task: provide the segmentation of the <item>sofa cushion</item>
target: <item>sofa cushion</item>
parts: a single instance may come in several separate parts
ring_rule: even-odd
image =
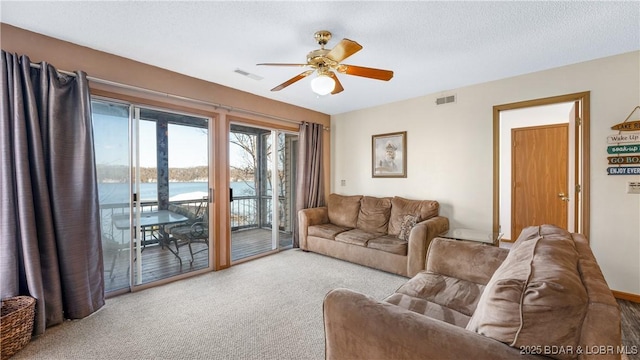
[[[360,201],[362,197],[361,195],[348,196],[336,194],[330,194],[328,202],[328,213],[329,221],[334,224],[343,227],[355,228],[357,224],[357,221],[360,208]]]
[[[350,230],[352,228],[338,226],[334,224],[328,223],[326,224],[314,225],[308,227],[308,236],[314,236],[333,240],[337,234]]]
[[[401,226],[402,221],[405,215],[409,214],[418,216],[418,221],[423,221],[438,215],[439,211],[439,204],[437,201],[427,200],[412,200],[399,197],[394,197],[391,201],[392,203],[391,212],[388,229],[388,234],[398,236]]]
[[[423,271],[416,275],[400,287],[396,292],[410,296],[419,298],[444,306],[462,314],[469,316],[473,315],[481,295],[485,287],[484,285],[475,283],[457,278],[429,272]]]
[[[367,246],[367,242],[372,239],[377,238],[383,234],[370,233],[359,229],[353,229],[348,231],[340,233],[341,234],[336,235],[335,240],[338,241],[351,244],[363,246]]]
[[[489,246],[485,243],[470,241],[441,238],[436,237],[431,242],[428,249],[424,271],[435,273],[469,281],[473,283],[485,285],[488,283],[495,272],[504,261],[509,252],[508,249],[493,246]],[[464,259],[464,261],[457,261],[460,259]]]
[[[421,298],[414,297],[399,293],[394,293],[386,299],[384,301],[414,312],[427,316],[431,318],[446,322],[453,325],[464,328],[469,321],[470,317],[455,310]]]
[[[398,238],[391,236],[382,236],[372,239],[370,239],[366,245],[370,248],[380,250],[391,253],[400,255],[405,256],[407,255],[407,241],[398,239]]]
[[[387,232],[391,209],[391,198],[380,198],[368,196],[364,196],[360,201],[360,208],[356,227],[368,232],[381,233],[387,233]]]
[[[585,316],[588,298],[578,270],[579,255],[570,233],[552,225],[544,225],[524,229],[505,260],[493,275],[481,297],[476,310],[466,328],[514,347],[537,345],[564,347],[571,346],[575,349],[579,342],[582,324]],[[576,353],[551,355],[558,359],[576,359]]]

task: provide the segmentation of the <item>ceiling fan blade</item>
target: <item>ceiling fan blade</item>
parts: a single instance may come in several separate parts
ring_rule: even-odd
[[[300,67],[307,66],[307,64],[303,64],[287,63],[260,63],[255,65],[260,66],[262,65],[267,66],[293,66]]]
[[[369,68],[365,67],[342,64],[341,63],[336,70],[341,73],[351,75],[369,78],[386,81],[390,80],[393,76],[393,71],[373,68]]]
[[[316,70],[308,70],[304,72],[300,74],[299,74],[292,78],[277,86],[270,90],[273,91],[277,91],[281,90],[290,85],[306,77],[314,72]]]
[[[330,77],[335,81],[335,85],[334,90],[330,93],[333,95],[342,92],[344,89],[341,84],[338,78],[335,74],[334,72],[330,72]]]
[[[345,38],[332,49],[326,56],[327,57],[339,63],[350,56],[359,51],[363,48],[361,45],[354,41]]]

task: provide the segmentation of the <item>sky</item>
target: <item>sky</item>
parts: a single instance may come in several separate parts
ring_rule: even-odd
[[[124,165],[129,165],[128,152],[129,137],[128,132],[128,118],[98,114],[94,114],[94,138],[97,164]],[[208,162],[208,146],[206,130],[198,128],[169,124],[169,167],[185,167],[206,166]],[[156,138],[155,123],[142,120],[140,124],[140,166],[145,167],[156,167]]]

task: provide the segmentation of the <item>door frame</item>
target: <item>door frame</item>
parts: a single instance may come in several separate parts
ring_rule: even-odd
[[[590,219],[590,118],[590,92],[582,92],[524,101],[494,106],[493,113],[493,232],[500,232],[500,158],[501,154],[500,145],[500,112],[502,111],[571,102],[577,102],[580,107],[576,109],[581,120],[576,124],[575,135],[575,156],[576,172],[575,181],[579,187],[576,192],[576,206],[575,211],[576,231],[589,239]],[[513,239],[518,235],[511,234]]]

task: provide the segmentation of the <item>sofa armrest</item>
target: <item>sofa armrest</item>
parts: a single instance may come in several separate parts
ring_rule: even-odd
[[[328,223],[329,222],[328,213],[328,207],[317,207],[313,208],[303,209],[298,212],[298,220],[299,242],[300,248],[303,250],[307,250],[307,243],[308,227],[310,226]]]
[[[415,225],[412,229],[409,237],[407,253],[408,258],[407,263],[407,276],[412,277],[419,272],[425,269],[425,261],[428,247],[433,238],[445,232],[449,229],[449,222],[448,218],[440,216],[436,216],[423,221]]]
[[[478,284],[486,285],[508,254],[510,250],[493,246],[483,243],[441,238],[438,237],[433,239],[427,253],[425,271],[465,280]]]
[[[328,293],[324,300],[325,359],[501,359],[541,359],[536,356],[520,354],[520,350],[463,328],[410,311],[398,306],[376,300],[365,295],[346,289],[336,289]]]

